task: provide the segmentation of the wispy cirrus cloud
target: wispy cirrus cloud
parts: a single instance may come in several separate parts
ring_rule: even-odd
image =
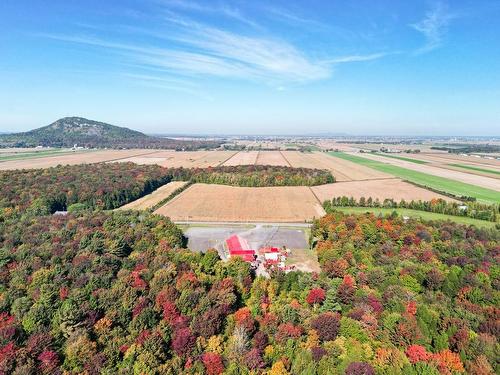
[[[336,64],[356,62],[363,62],[377,60],[379,59],[395,53],[396,52],[388,53],[384,53],[386,52],[382,53],[376,53],[364,55],[351,55],[334,58],[327,60],[328,63],[332,64]]]
[[[123,57],[119,62],[136,66],[136,70],[129,78],[156,85],[175,86],[186,92],[197,90],[185,85],[186,81],[203,79],[210,77],[258,82],[276,88],[307,83],[330,78],[336,66],[342,64],[375,60],[385,57],[388,53],[374,53],[333,57],[316,57],[287,41],[264,32],[241,33],[212,26],[178,14],[168,9],[158,16],[160,23],[151,28],[121,28],[119,33],[113,38],[106,36],[39,34],[40,36],[65,42],[91,46],[102,49],[106,53],[113,53]],[[179,6],[204,7],[196,3],[179,2]],[[137,69],[148,70],[148,77],[138,74]],[[169,3],[178,3],[174,0],[168,0]],[[178,77],[177,82],[171,77]],[[148,37],[144,43],[144,36]]]
[[[178,0],[157,0],[163,5],[170,9],[184,10],[222,16],[232,19],[241,23],[246,24],[255,28],[260,29],[262,28],[257,22],[243,15],[241,11],[238,8],[225,5],[211,3],[208,5],[192,1]]]
[[[441,46],[448,29],[450,22],[457,16],[450,12],[447,5],[441,2],[437,2],[426,14],[426,16],[420,21],[417,23],[409,25],[419,32],[422,33],[426,40],[426,44],[415,52],[418,54],[429,52]]]

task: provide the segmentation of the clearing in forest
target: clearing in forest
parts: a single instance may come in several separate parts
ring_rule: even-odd
[[[194,184],[154,212],[167,216],[176,221],[230,222],[283,222],[298,223],[310,221],[315,217],[321,217],[325,213],[321,205],[309,187],[300,186],[288,187],[235,187],[223,185]]]

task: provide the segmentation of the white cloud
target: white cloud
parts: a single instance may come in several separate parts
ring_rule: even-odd
[[[455,16],[449,12],[447,6],[441,2],[437,2],[432,9],[428,11],[424,19],[417,23],[410,26],[419,32],[423,34],[426,39],[426,44],[415,52],[419,53],[425,53],[434,50],[442,45],[444,36],[448,30],[448,27],[451,21]]]
[[[351,55],[330,59],[326,62],[333,64],[337,64],[355,62],[360,62],[371,61],[379,59],[389,55],[389,53],[372,53],[374,54],[362,55]],[[395,53],[390,53],[393,54]]]
[[[197,2],[181,0],[160,0],[161,4],[171,9],[176,9],[211,14],[220,15],[227,18],[233,19],[239,22],[246,24],[255,28],[260,29],[261,27],[259,24],[245,16],[241,13],[239,9],[225,5],[217,5],[212,2],[208,6]]]
[[[387,53],[377,53],[362,55],[352,55],[321,59],[312,57],[289,42],[264,33],[243,34],[239,32],[225,30],[192,20],[168,10],[160,17],[164,22],[158,32],[147,29],[129,29],[126,33],[127,40],[133,40],[140,34],[151,36],[147,44],[134,42],[123,42],[88,36],[47,34],[39,35],[57,40],[93,46],[123,56],[128,64],[134,64],[140,68],[151,71],[158,70],[147,78],[135,76],[131,78],[157,84],[166,84],[165,79],[169,80],[168,84],[173,85],[172,76],[178,77],[184,81],[210,76],[231,79],[246,80],[263,83],[276,88],[322,80],[330,78],[335,65],[347,63],[376,60],[384,57]],[[190,7],[203,7],[196,3],[178,2]],[[150,78],[157,74],[160,81],[155,82]],[[177,82],[178,86],[186,89],[192,89]],[[169,0],[168,3],[178,3],[174,0]]]

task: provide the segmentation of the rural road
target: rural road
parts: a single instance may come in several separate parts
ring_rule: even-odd
[[[287,223],[279,222],[275,223],[271,222],[241,222],[207,221],[174,221],[175,224],[184,225],[189,225],[212,226],[263,226],[289,227],[306,228],[311,227],[312,223]]]

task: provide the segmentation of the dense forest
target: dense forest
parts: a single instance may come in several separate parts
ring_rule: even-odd
[[[237,186],[257,187],[270,186],[313,186],[335,182],[333,175],[327,170],[277,166],[253,165],[243,165],[241,166],[223,166],[214,168],[198,169],[192,169],[188,171],[191,173],[190,180],[197,182]]]
[[[237,259],[221,262],[216,251],[210,250],[203,254],[182,249],[184,242],[181,231],[166,218],[150,214],[126,211],[109,213],[97,212],[63,216],[34,216],[27,211],[17,222],[0,224],[0,373],[29,374],[181,374],[427,374],[493,374],[500,369],[498,361],[499,311],[499,233],[447,223],[423,224],[417,221],[402,222],[399,218],[378,218],[372,215],[349,216],[338,213],[328,215],[316,221],[312,229],[312,242],[323,269],[321,275],[296,272],[273,274],[270,279],[254,276],[248,265]]]
[[[133,130],[79,117],[65,117],[49,125],[26,132],[0,135],[0,147],[35,147],[39,146],[50,147],[72,147],[76,145],[81,147],[127,149],[133,148],[150,149],[161,149],[192,150],[219,147],[222,142],[215,141],[197,140],[187,141],[168,138],[149,136]]]
[[[165,168],[155,165],[139,165],[132,163],[110,163],[106,164],[87,164],[57,167],[45,169],[0,171],[0,217],[16,217],[21,212],[29,210],[39,214],[48,214],[59,210],[89,208],[113,209],[148,194],[159,187],[173,180],[225,184],[237,186],[263,186],[316,185],[335,181],[330,172],[323,170],[270,166],[249,166],[221,167],[201,169],[173,168]]]
[[[352,197],[342,196],[324,202],[323,206],[327,213],[336,207],[371,207],[394,208],[405,208],[429,212],[440,213],[449,215],[470,217],[472,218],[496,222],[500,220],[500,207],[498,204],[494,205],[490,205],[474,202],[468,202],[464,203],[458,202],[448,202],[442,199],[434,199],[430,201],[408,201],[402,200],[397,202],[392,199],[386,199],[381,202],[378,198],[374,199],[370,197],[366,198],[362,196],[358,201]]]
[[[251,375],[324,374],[343,375],[408,374],[413,375],[492,374],[499,373],[500,299],[500,232],[445,222],[404,221],[397,216],[349,215],[334,211],[315,221],[311,229],[311,250],[317,254],[322,270],[319,274],[274,271],[269,278],[257,277],[248,264],[234,258],[223,263],[214,249],[201,253],[188,251],[182,231],[167,218],[146,212],[101,210],[118,206],[172,180],[180,180],[240,184],[273,184],[328,178],[328,172],[278,167],[245,166],[202,169],[168,169],[157,166],[139,166],[129,162],[58,167],[50,169],[0,172],[0,374],[206,374]],[[75,207],[66,216],[50,215],[54,209]]]

